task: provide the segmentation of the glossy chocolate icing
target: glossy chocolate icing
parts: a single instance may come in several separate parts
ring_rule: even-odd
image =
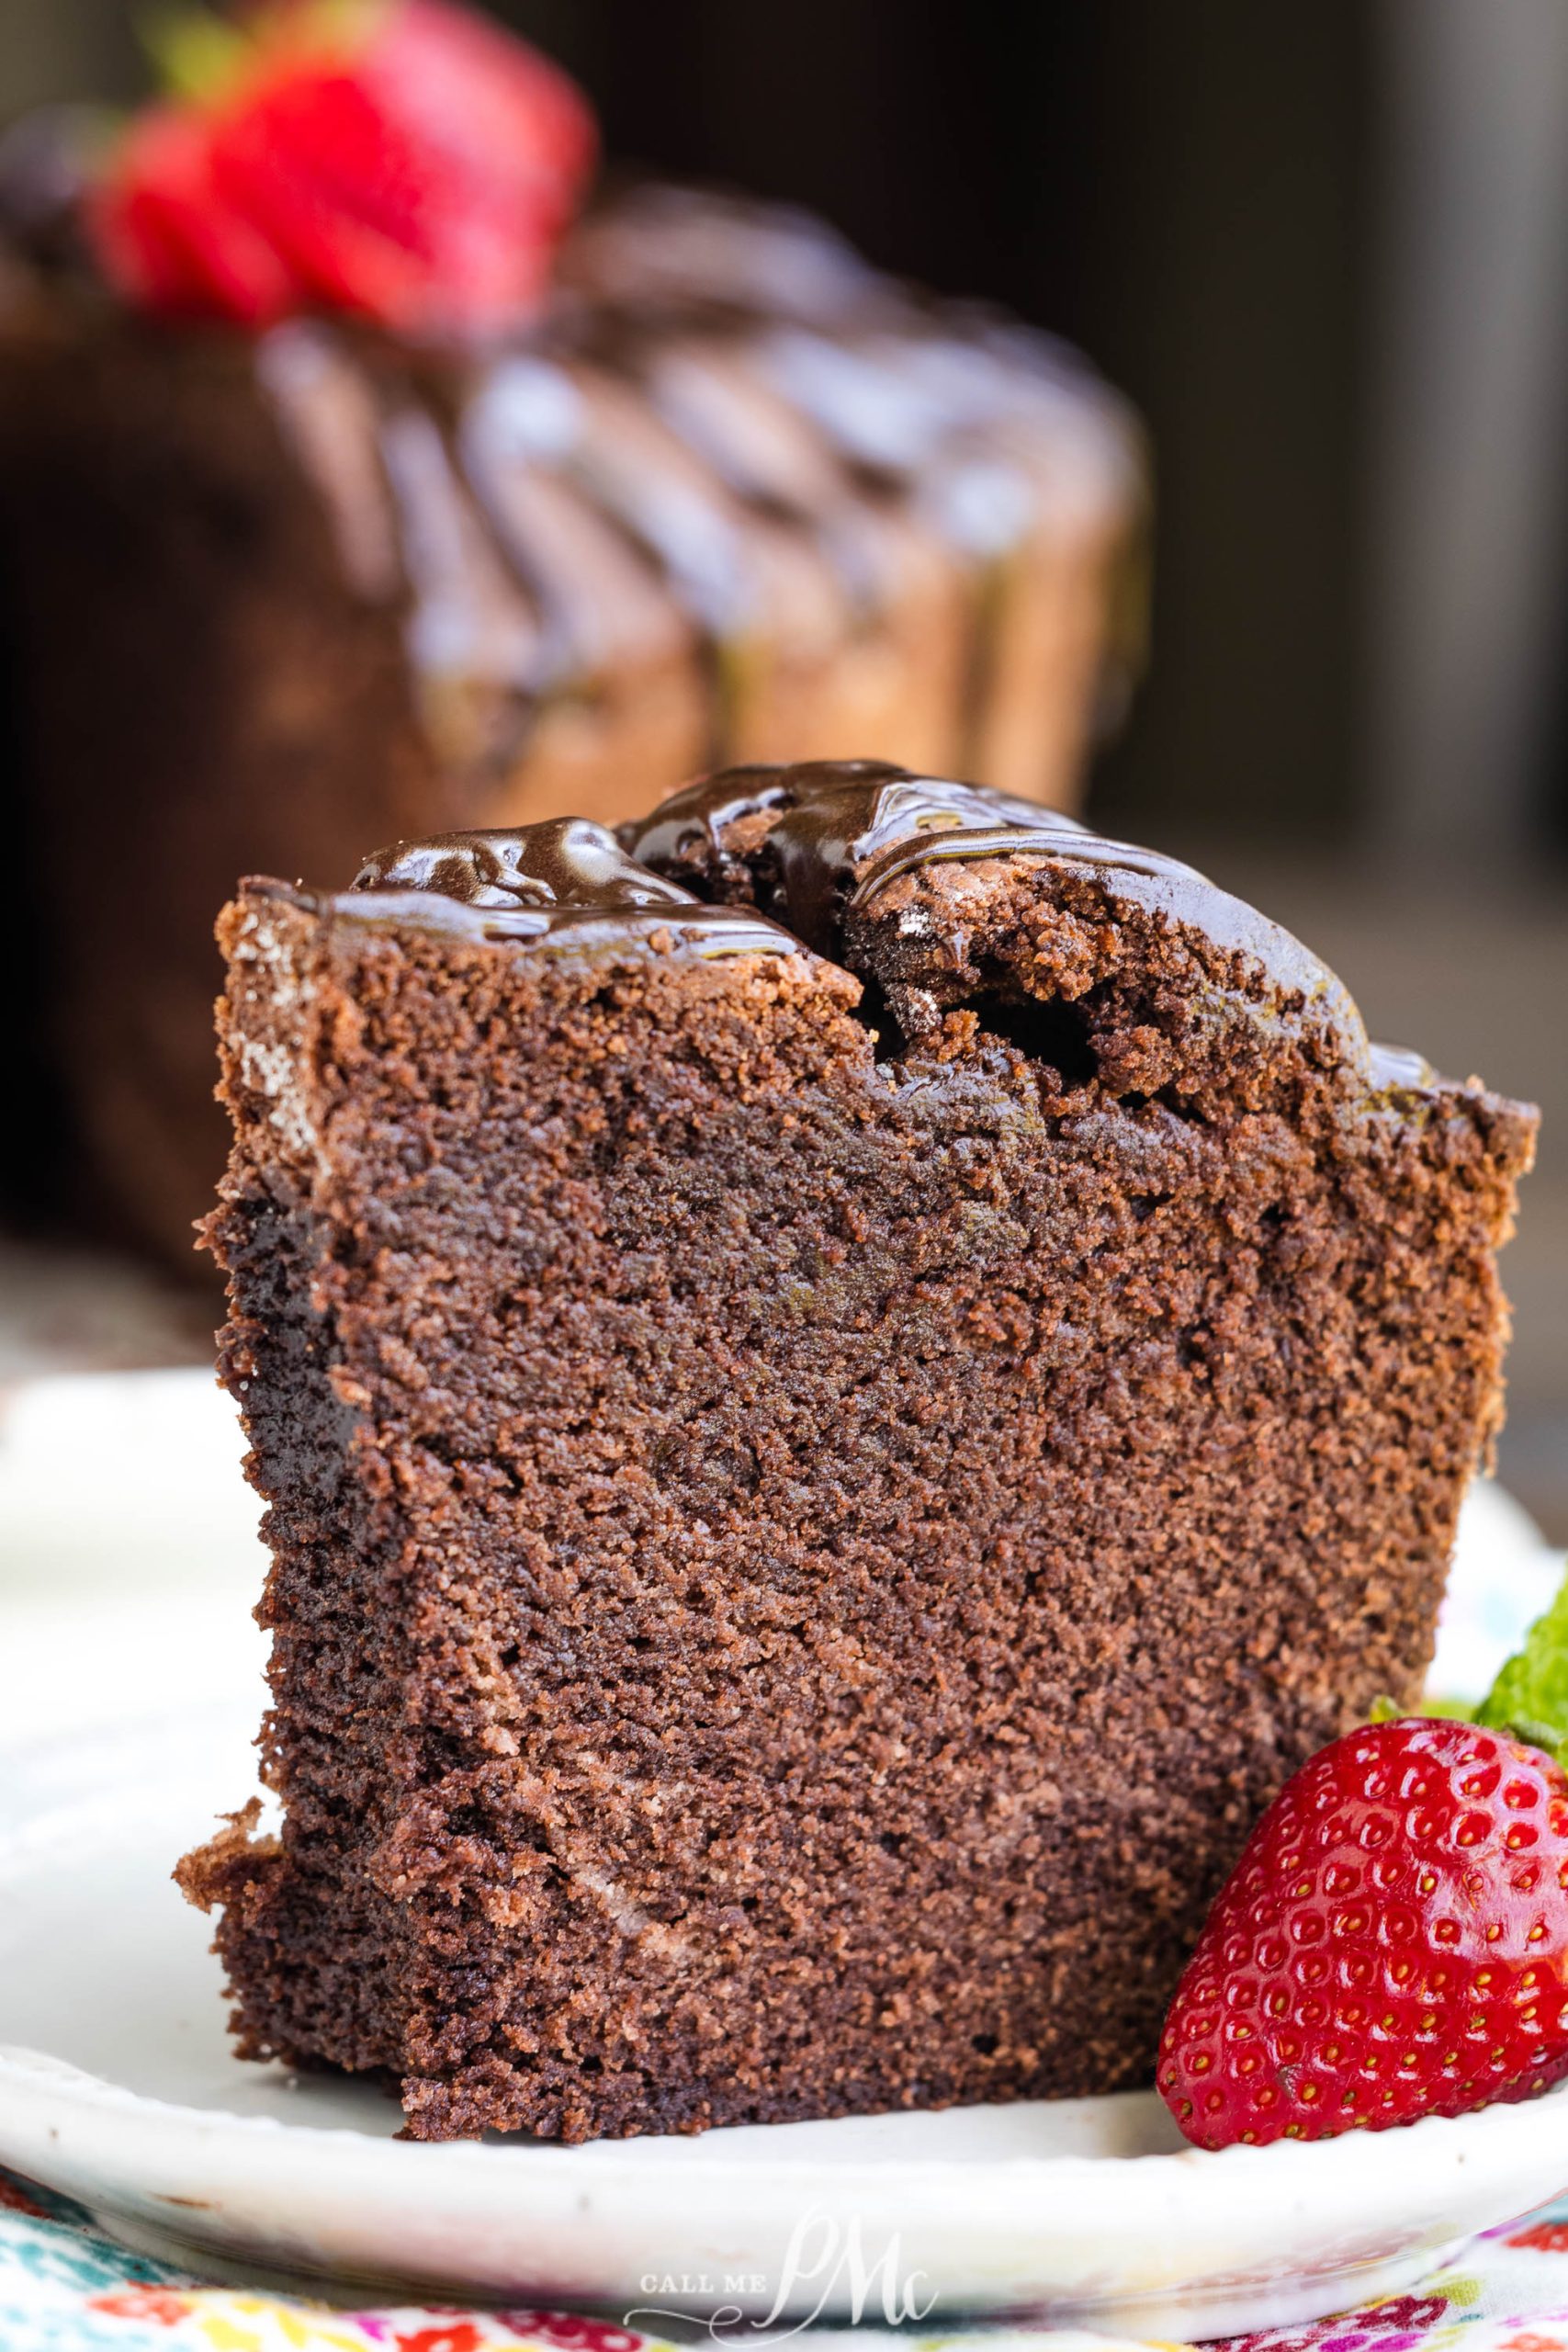
[[[1131,901],[1251,960],[1281,1010],[1308,1019],[1373,1084],[1421,1086],[1416,1057],[1371,1057],[1358,1012],[1340,983],[1292,937],[1180,862],[1101,835],[1062,815],[989,789],[868,760],[736,767],[699,779],[615,834],[581,819],[400,842],[368,859],[349,892],[314,903],[357,921],[463,930],[474,936],[605,951],[659,944],[715,955],[811,951],[858,968],[862,959],[845,935],[875,921],[879,897],[902,876],[954,861],[1042,860],[1095,877],[1111,901]]]
[[[513,765],[537,713],[648,641],[700,650],[709,676],[709,755],[722,761],[746,729],[735,703],[750,642],[787,628],[803,597],[832,604],[845,630],[878,628],[909,592],[903,534],[980,576],[1042,538],[1122,532],[1137,501],[1135,450],[1119,404],[1088,370],[1031,345],[989,345],[941,311],[877,303],[874,326],[777,324],[765,276],[749,313],[724,299],[585,311],[568,299],[519,346],[484,356],[400,353],[328,320],[288,322],[258,344],[256,379],[331,520],[347,577],[387,579],[364,552],[389,547],[428,733],[446,769],[478,783]],[[585,627],[572,565],[534,511],[540,483],[616,552]],[[507,707],[508,719],[476,740],[454,718],[453,680]],[[977,606],[972,708],[954,724],[984,729],[987,625]]]
[[[957,860],[1038,859],[1097,877],[1110,901],[1131,900],[1253,961],[1282,1016],[1309,1021],[1343,1065],[1363,1080],[1367,1108],[1387,1107],[1445,1084],[1417,1053],[1369,1042],[1359,1012],[1339,980],[1290,934],[1175,858],[1101,835],[1075,820],[984,786],[918,775],[885,761],[863,760],[736,766],[698,779],[616,831],[578,818],[525,827],[446,832],[394,843],[367,859],[347,892],[323,893],[262,878],[243,888],[360,925],[456,933],[477,941],[614,957],[627,951],[721,956],[814,953],[865,974],[847,932],[875,922],[879,897],[902,876]],[[767,910],[755,904],[758,863],[768,869]]]
[[[639,861],[660,871],[693,864],[694,856],[734,876],[727,834],[746,819],[769,811],[768,848],[778,879],[782,918],[795,935],[826,956],[841,954],[843,911],[866,908],[878,890],[902,872],[946,859],[1018,855],[1075,861],[1210,888],[1194,870],[1168,858],[1102,837],[1061,813],[986,787],[916,775],[887,762],[852,761],[738,767],[698,781],[665,801],[648,819],[621,827],[621,837]]]
[[[319,901],[354,919],[453,924],[453,909],[463,909],[470,927],[497,939],[639,939],[671,926],[724,941],[727,952],[797,952],[802,944],[830,959],[842,955],[844,910],[867,908],[888,881],[919,865],[955,858],[1048,857],[1207,885],[1190,867],[1094,834],[1071,819],[985,787],[914,775],[887,762],[852,761],[735,767],[698,780],[617,833],[583,819],[562,819],[522,828],[447,832],[393,844],[366,860],[349,891]],[[683,867],[696,878],[695,851],[739,878],[725,844],[730,828],[764,815],[770,861],[777,876],[776,922],[732,897],[702,897],[673,877]]]
[[[298,902],[359,922],[461,931],[484,940],[604,950],[624,946],[684,948],[706,956],[799,953],[798,941],[750,909],[709,903],[632,860],[611,831],[586,820],[563,818],[524,828],[452,832],[393,844],[367,859],[347,893],[293,893]]]

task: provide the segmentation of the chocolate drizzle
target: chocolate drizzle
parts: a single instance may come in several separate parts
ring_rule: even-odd
[[[1156,884],[1182,895],[1186,917],[1199,925],[1211,909],[1234,908],[1249,919],[1252,946],[1268,933],[1305,960],[1305,951],[1178,860],[1097,834],[1071,818],[983,786],[915,775],[889,763],[863,760],[732,767],[698,780],[616,833],[582,819],[562,819],[525,828],[449,832],[392,845],[367,861],[340,906],[348,911],[405,893],[474,910],[498,937],[540,938],[608,918],[668,922],[675,907],[682,926],[750,926],[763,953],[803,944],[827,957],[842,956],[844,914],[866,911],[890,881],[920,866],[957,859],[1039,858]],[[768,922],[747,904],[753,880],[735,848],[736,835],[751,847],[764,841],[772,885]],[[681,876],[706,884],[706,896],[685,887]],[[1329,978],[1313,962],[1316,983]]]
[[[521,763],[538,711],[630,661],[683,662],[703,682],[709,756],[721,764],[757,739],[756,688],[736,707],[745,648],[892,628],[939,546],[967,582],[969,707],[953,709],[944,756],[978,759],[996,711],[987,645],[998,624],[1003,566],[1027,548],[1101,545],[1103,561],[1134,527],[1140,468],[1133,431],[1114,397],[1075,356],[913,297],[848,255],[820,223],[667,188],[631,194],[589,218],[564,248],[555,304],[521,343],[486,356],[409,350],[326,319],[288,322],[256,344],[256,377],[324,505],[350,581],[367,578],[366,548],[392,542],[400,566],[408,650],[431,748],[477,815],[494,808],[493,787]],[[584,630],[571,576],[586,533],[595,545],[594,626]],[[1051,784],[1044,756],[1021,746],[1020,782]],[[540,492],[570,521],[569,544],[537,510]],[[330,434],[314,412],[332,398]]]
[[[420,722],[438,766],[458,787],[452,811],[505,814],[497,788],[524,769],[539,714],[629,670],[680,667],[699,704],[689,758],[724,763],[779,736],[756,649],[824,646],[909,625],[939,549],[961,605],[970,695],[924,756],[978,761],[1004,703],[986,651],[1006,596],[1029,604],[997,567],[1077,559],[1097,600],[1138,526],[1141,461],[1134,430],[1117,399],[1077,356],[908,293],[860,261],[821,223],[767,206],[653,187],[626,194],[591,214],[566,242],[551,306],[526,332],[494,351],[422,349],[326,316],[287,322],[254,341],[254,385],[327,521],[344,582],[364,601],[400,609]],[[1043,690],[1037,727],[1006,729],[1021,784],[1064,793],[1073,776],[1052,772],[1053,719]],[[1110,646],[1101,687],[1111,700],[1130,649]]]
[[[689,949],[705,956],[799,953],[798,942],[773,922],[745,908],[711,904],[633,861],[611,831],[583,819],[562,819],[518,829],[452,832],[394,844],[366,861],[348,892],[312,901],[318,908],[355,922],[463,931],[485,940],[604,950],[624,947]]]
[[[719,956],[815,953],[868,978],[866,927],[876,923],[880,896],[902,876],[954,861],[1039,860],[1098,880],[1107,897],[1189,927],[1255,966],[1280,1018],[1305,1021],[1364,1081],[1370,1097],[1424,1091],[1438,1082],[1419,1057],[1370,1046],[1355,1006],[1335,977],[1292,937],[1178,860],[1098,834],[1073,820],[983,786],[919,775],[886,762],[866,760],[732,767],[697,780],[617,832],[579,818],[511,829],[446,832],[396,843],[367,859],[347,892],[322,895],[274,883],[247,885],[333,917],[389,929],[455,932],[477,941],[613,956],[650,952]]]
[[[1201,875],[1174,860],[1100,836],[1063,814],[986,787],[916,775],[885,761],[851,761],[734,768],[700,780],[667,800],[646,820],[621,827],[621,838],[638,861],[661,872],[705,867],[732,890],[739,882],[730,841],[735,829],[766,814],[768,859],[777,880],[777,918],[818,953],[840,956],[845,910],[863,910],[896,876],[941,860],[1021,855],[1069,861],[1210,890]]]
[[[835,961],[843,958],[845,914],[866,915],[891,881],[925,865],[1025,856],[1090,870],[1139,897],[1147,896],[1220,941],[1256,953],[1277,981],[1319,998],[1339,985],[1294,941],[1176,860],[1097,834],[1067,817],[982,786],[918,775],[886,762],[865,760],[734,767],[698,780],[615,833],[580,819],[518,829],[446,833],[397,844],[367,861],[343,907],[411,893],[484,917],[497,937],[538,937],[628,920],[638,933],[669,922],[674,908],[683,927],[750,925],[762,953],[802,944]],[[761,850],[766,878],[759,911],[756,876],[743,852]]]
[[[390,845],[364,863],[349,892],[319,901],[353,919],[452,928],[458,909],[464,928],[495,940],[626,944],[664,929],[690,934],[710,953],[794,953],[803,945],[832,959],[842,956],[845,907],[864,908],[894,876],[930,862],[1018,855],[1083,861],[1135,873],[1202,879],[1173,861],[1100,838],[1068,818],[983,787],[917,775],[886,762],[854,761],[739,767],[698,780],[617,834],[582,819],[561,819],[525,828],[448,832]],[[750,881],[730,848],[731,834],[759,819],[775,886],[767,915],[747,901]],[[707,882],[707,896],[685,887],[681,875]]]
[[[353,627],[373,616],[416,759],[431,776],[430,822],[488,824],[574,808],[622,816],[621,752],[631,741],[660,788],[697,767],[846,741],[875,741],[919,766],[985,773],[1025,793],[1071,800],[1089,739],[1122,704],[1137,663],[1145,468],[1139,430],[1122,403],[1077,354],[987,314],[923,296],[869,266],[820,220],[765,203],[645,183],[603,199],[566,236],[542,312],[490,345],[420,345],[336,314],[294,317],[254,336],[189,330],[150,335],[107,293],[75,228],[93,164],[67,120],[27,124],[0,141],[0,344],[90,353],[107,379],[200,399],[200,458],[209,434],[282,444],[265,503],[321,565],[324,593],[346,592]]]

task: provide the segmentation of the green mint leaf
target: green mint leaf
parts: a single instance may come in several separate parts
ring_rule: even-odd
[[[1527,1742],[1555,1755],[1568,1749],[1568,1580],[1566,1577],[1551,1608],[1531,1627],[1520,1650],[1506,1661],[1475,1714],[1475,1721],[1489,1727],[1512,1731]]]

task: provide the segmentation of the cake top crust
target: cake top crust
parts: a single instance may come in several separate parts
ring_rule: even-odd
[[[754,936],[755,952],[811,952],[839,961],[846,913],[865,914],[897,876],[952,860],[1043,859],[1095,874],[1203,932],[1219,946],[1255,955],[1278,988],[1349,1001],[1335,977],[1292,937],[1175,858],[1100,834],[1065,814],[982,786],[918,775],[889,762],[860,760],[735,766],[698,779],[615,832],[580,818],[514,828],[448,832],[393,843],[365,861],[348,894],[312,894],[349,916],[455,928],[454,909],[468,910],[468,928],[485,937],[546,940],[597,928],[606,941],[675,923],[739,937],[742,922]],[[738,842],[747,849],[764,838],[777,877],[776,920],[767,920],[726,894],[739,873]]]
[[[1179,860],[1100,834],[1068,817],[987,787],[918,775],[884,761],[854,760],[735,767],[699,779],[617,832],[579,819],[401,841],[367,858],[349,889],[332,894],[268,881],[246,887],[363,925],[455,933],[479,942],[594,954],[814,955],[867,976],[869,933],[878,925],[903,937],[959,935],[971,917],[955,868],[1013,885],[1043,864],[1058,869],[1065,888],[1090,886],[1110,906],[1193,934],[1223,958],[1238,956],[1255,975],[1258,1011],[1314,1028],[1337,1059],[1378,1085],[1422,1089],[1432,1076],[1419,1057],[1369,1048],[1359,1014],[1337,978],[1293,937]],[[908,885],[920,886],[930,904],[908,905]]]

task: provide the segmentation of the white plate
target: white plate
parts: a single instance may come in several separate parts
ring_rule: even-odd
[[[82,2200],[119,2236],[205,2273],[550,2304],[590,2304],[623,2314],[717,2312],[882,2321],[941,2312],[1085,2323],[1147,2336],[1211,2335],[1298,2321],[1402,2288],[1474,2230],[1513,2218],[1568,2184],[1568,2088],[1536,2103],[1385,2134],[1209,2155],[1184,2149],[1152,2096],[857,2120],[563,2148],[506,2142],[433,2146],[397,2142],[398,2109],[374,2088],[336,2078],[299,2081],[231,2059],[206,1921],[185,1906],[167,1877],[172,1860],[248,1784],[250,1710],[11,1753],[0,1765],[0,2160]]]

